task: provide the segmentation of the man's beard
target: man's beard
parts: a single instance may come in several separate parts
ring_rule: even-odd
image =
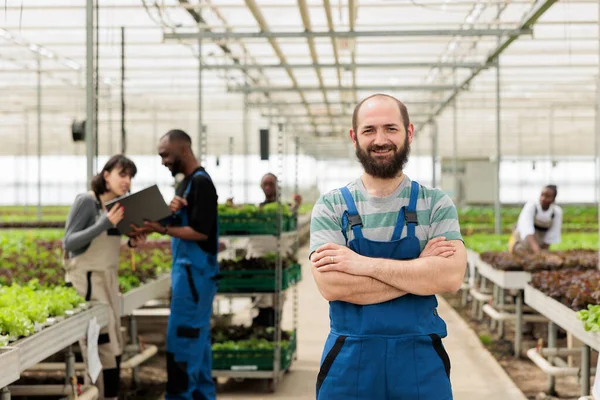
[[[171,172],[173,177],[180,173],[183,173],[183,163],[181,159],[182,158],[175,158],[171,167]]]
[[[403,148],[398,151],[396,146],[392,144],[380,145],[373,145],[368,147],[366,151],[361,148],[357,141],[356,151],[356,155],[363,167],[366,173],[375,177],[385,179],[389,179],[397,176],[400,171],[402,171],[408,159],[410,152],[410,145],[407,139]],[[372,151],[383,150],[387,150],[389,149],[393,150],[393,155],[390,160],[389,157],[381,158],[380,160],[370,155]]]

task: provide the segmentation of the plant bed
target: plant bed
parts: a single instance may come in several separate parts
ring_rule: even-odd
[[[0,258],[3,262],[0,266],[0,284],[6,285],[25,282],[36,278],[42,286],[64,286],[64,270],[62,266],[63,253],[61,240],[63,233],[59,231],[5,231],[0,237]],[[133,258],[134,264],[132,264],[132,252],[125,243],[121,246],[119,282],[121,292],[125,293],[169,271],[171,266],[171,254],[170,243],[166,241],[149,240],[148,242],[141,245],[133,251]]]
[[[574,250],[550,252],[542,252],[538,254],[528,254],[520,255],[507,252],[495,252],[490,251],[481,253],[480,257],[482,261],[490,265],[496,269],[504,271],[521,271],[532,272],[548,270],[556,270],[564,268],[595,269],[598,263],[598,251],[581,249],[583,250]]]

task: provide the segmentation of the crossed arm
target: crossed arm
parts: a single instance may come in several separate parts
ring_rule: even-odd
[[[428,243],[418,259],[410,260],[395,260],[365,257],[358,254],[346,247],[330,243],[319,248],[310,256],[313,263],[312,273],[322,295],[329,301],[339,300],[361,305],[374,304],[394,299],[408,293],[419,295],[428,295],[458,291],[461,285],[466,267],[466,252],[463,242],[459,240],[446,241],[445,238],[435,238]],[[334,262],[330,263],[333,255]]]

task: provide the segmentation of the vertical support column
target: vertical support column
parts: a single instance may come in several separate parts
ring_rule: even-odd
[[[516,298],[516,308],[515,335],[514,350],[514,354],[516,358],[520,358],[521,350],[522,337],[523,323],[523,290],[518,290]]]
[[[248,92],[244,92],[243,105],[243,146],[244,150],[243,153],[243,163],[244,167],[243,178],[243,191],[244,195],[243,202],[248,204],[249,200],[248,186],[249,176],[249,133],[250,129],[249,122],[248,97]]]
[[[135,348],[137,353],[139,351],[139,343],[138,338],[137,323],[136,319],[134,315],[129,316],[130,333],[131,339],[131,343]],[[134,367],[132,370],[132,383],[135,388],[139,388],[139,367]]]
[[[500,289],[498,294],[499,298],[498,300],[499,308],[504,311],[505,299],[505,292],[504,288],[498,288]],[[504,337],[504,322],[505,321],[501,320],[498,323],[498,337],[501,339],[505,338]]]
[[[234,156],[234,140],[233,136],[230,136],[229,139],[229,197],[233,198],[234,196],[233,182],[234,168],[234,164],[233,160]]]
[[[438,128],[437,121],[432,121],[431,126],[431,136],[432,144],[431,142],[432,148],[431,152],[432,162],[432,187],[435,188],[436,186],[436,169],[437,147],[437,140]]]
[[[66,356],[65,360],[66,364],[66,372],[65,383],[66,387],[71,385],[71,380],[75,375],[75,356],[72,349],[72,346],[69,346],[66,350]]]
[[[590,393],[590,347],[584,343],[581,348],[581,396],[588,396]]]
[[[596,147],[595,151],[596,169],[595,183],[596,193],[596,200],[598,203],[599,215],[598,213],[599,223],[599,235],[600,233],[600,62],[598,63],[597,80],[596,87],[597,91],[596,96],[596,112],[595,143]],[[600,57],[600,37],[599,35],[598,44],[598,54]],[[598,16],[600,19],[600,0],[598,2]],[[598,29],[600,35],[600,20],[599,18]],[[599,258],[598,270],[600,268],[600,256]],[[600,255],[600,245],[599,247],[599,257]]]
[[[496,186],[495,197],[495,232],[497,235],[501,234],[501,216],[500,193],[500,175],[501,153],[501,141],[500,137],[501,133],[501,115],[500,92],[500,61],[499,56],[496,59],[496,165],[495,182]]]
[[[41,55],[38,55],[37,60],[37,165],[38,169],[37,174],[37,221],[41,223],[42,215],[42,203],[41,205],[42,197],[41,193],[42,187],[42,180],[41,176],[42,170],[41,166],[42,160],[42,88],[42,62]]]
[[[7,387],[0,389],[0,400],[11,400],[11,394]]]
[[[551,320],[548,324],[548,348],[553,349],[557,348],[557,329],[556,325]],[[556,379],[553,375],[548,375],[548,386],[547,393],[552,396],[556,396],[555,383]],[[548,356],[548,360],[550,364],[553,364],[554,357]]]
[[[197,157],[200,158],[201,165],[205,165],[205,161],[203,156],[205,151],[204,146],[204,131],[203,118],[202,107],[203,109],[202,100],[202,43],[203,39],[199,34],[198,43],[198,148],[198,152]],[[202,28],[199,22],[198,27],[199,32],[202,33]]]
[[[295,170],[294,185],[294,194],[299,194],[299,137],[295,136],[294,140],[295,144],[295,165],[294,172]],[[299,305],[298,290],[298,286],[296,283],[293,288],[293,329],[296,333],[298,326]],[[299,232],[297,227],[295,239],[295,243],[294,247],[296,253],[299,246]],[[296,340],[296,351],[293,359],[297,359],[298,349],[298,343]],[[296,218],[298,215],[296,212]]]
[[[281,362],[281,318],[282,298],[281,294],[282,288],[282,267],[283,263],[282,234],[282,219],[281,186],[280,179],[277,179],[277,187],[276,191],[278,210],[277,258],[277,262],[275,270],[275,290],[273,302],[274,306],[274,318],[275,336],[274,340],[275,344],[274,350],[273,389],[278,385]],[[277,176],[282,178],[284,170],[283,162],[284,130],[283,123],[278,123],[277,148]]]
[[[24,175],[25,179],[23,179],[25,200],[25,210],[27,213],[29,202],[29,196],[28,198],[29,190],[29,157],[28,159],[29,151],[29,122],[28,118],[29,114],[27,109],[25,109],[24,112],[25,131],[24,134],[25,135],[24,140],[25,144],[24,149],[24,155],[25,159],[24,168]]]
[[[459,184],[457,163],[458,153],[458,141],[457,137],[458,133],[457,120],[457,97],[455,97],[453,101],[453,160],[452,164],[454,188],[454,199],[455,203],[458,203],[460,199],[459,196]],[[456,87],[457,83],[456,68],[453,68],[453,86]]]
[[[87,0],[86,3],[86,105],[87,115],[85,127],[86,132],[85,139],[86,137],[87,177],[87,182],[86,187],[89,187],[92,178],[94,174],[93,168],[94,148],[94,130],[95,112],[93,86],[94,84],[94,54],[93,50],[94,46],[93,38],[94,20],[94,7],[93,0]]]
[[[111,88],[109,85],[107,92],[106,100],[108,117],[108,128],[107,132],[108,146],[108,154],[111,155],[113,154],[113,131],[114,125],[113,127],[114,120],[113,122],[112,105],[112,95]]]
[[[121,153],[124,154],[126,153],[126,121],[125,116],[126,112],[125,95],[125,27],[121,27]]]

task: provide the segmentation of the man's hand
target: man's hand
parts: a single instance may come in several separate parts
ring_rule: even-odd
[[[178,211],[184,207],[188,205],[187,200],[179,196],[175,196],[171,202],[169,206],[170,210],[174,213]]]
[[[358,254],[347,247],[332,243],[328,243],[320,247],[314,252],[312,257],[313,267],[318,269],[320,272],[337,271],[353,275],[366,275],[368,267],[366,260],[366,258]]]
[[[146,235],[152,232],[148,229],[144,227],[139,227],[134,224],[129,225],[132,229],[133,230],[126,235],[132,238],[142,235]]]
[[[446,237],[437,237],[427,242],[427,243],[420,255],[419,258],[437,256],[446,258],[452,256],[456,251],[455,246],[450,242],[446,241]]]
[[[148,230],[150,232],[157,232],[162,234],[166,234],[167,229],[157,222],[145,221],[144,224],[144,228]]]

